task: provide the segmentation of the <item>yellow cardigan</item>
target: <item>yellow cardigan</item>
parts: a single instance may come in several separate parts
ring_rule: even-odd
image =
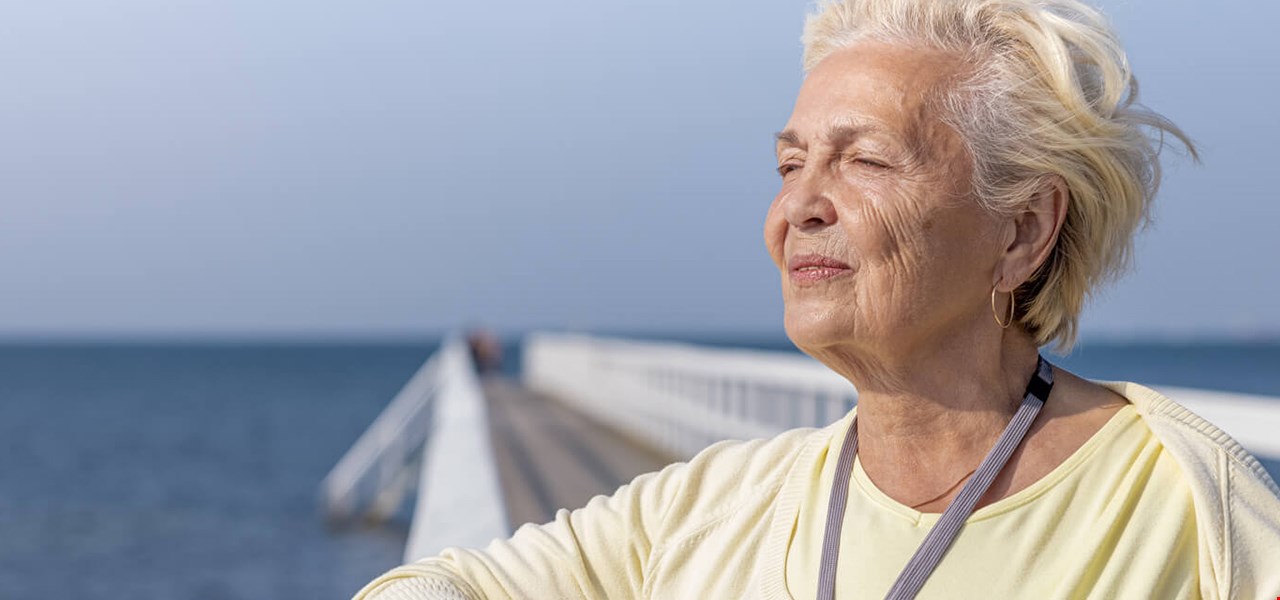
[[[561,510],[550,524],[522,526],[509,540],[496,540],[483,550],[448,549],[436,557],[394,569],[372,582],[357,594],[357,600],[532,598],[743,598],[788,599],[784,569],[788,544],[801,498],[817,488],[817,476],[831,441],[848,423],[848,417],[823,429],[795,429],[768,440],[720,442],[690,460],[638,478],[609,497],[599,496],[578,511]],[[1269,598],[1280,594],[1280,490],[1259,463],[1225,433],[1157,392],[1133,383],[1102,383],[1131,401],[1150,429],[1181,466],[1192,490],[1196,513],[1201,594],[1206,599]]]

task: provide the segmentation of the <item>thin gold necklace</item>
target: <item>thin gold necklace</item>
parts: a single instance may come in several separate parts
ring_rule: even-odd
[[[934,502],[944,497],[967,480],[976,472],[977,468],[975,468],[963,476],[951,486],[949,487],[940,494],[927,500],[911,505],[910,508],[917,509],[921,506]]]

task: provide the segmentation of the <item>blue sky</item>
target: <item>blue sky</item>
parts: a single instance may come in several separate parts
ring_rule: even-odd
[[[799,35],[806,2],[705,0],[488,2],[181,0],[47,0],[0,5],[0,204],[0,336],[413,336],[482,321],[503,330],[552,328],[781,334],[781,310],[776,274],[760,242],[760,224],[776,189],[771,136],[785,121],[801,77]],[[1083,328],[1090,337],[1280,336],[1278,161],[1280,69],[1279,3],[1251,1],[1130,0],[1103,2],[1126,42],[1147,103],[1182,125],[1203,146],[1204,166],[1172,155],[1154,226],[1140,238],[1136,269],[1088,308]]]

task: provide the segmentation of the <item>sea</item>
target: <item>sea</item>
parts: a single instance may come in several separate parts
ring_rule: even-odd
[[[43,597],[165,599],[348,598],[374,576],[399,563],[409,525],[403,517],[382,526],[328,527],[319,512],[317,490],[322,478],[439,343],[431,340],[412,343],[355,343],[9,344],[0,349],[0,600]],[[1280,342],[1246,343],[1085,343],[1069,356],[1049,358],[1086,377],[1225,390],[1280,397]],[[684,341],[794,351],[785,340],[694,338]],[[507,344],[508,365],[518,364],[518,345]],[[1273,476],[1280,476],[1280,463],[1266,463]]]

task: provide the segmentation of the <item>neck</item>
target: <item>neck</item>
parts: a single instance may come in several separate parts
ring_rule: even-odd
[[[848,378],[859,391],[858,408],[859,457],[865,471],[885,492],[901,500],[924,497],[973,469],[992,447],[1017,410],[1036,365],[1038,349],[1029,335],[1020,330],[1001,330],[993,334],[989,328],[973,336],[938,336],[914,351],[874,354],[851,351],[825,353],[819,358]],[[892,481],[895,473],[912,473],[894,495]]]

